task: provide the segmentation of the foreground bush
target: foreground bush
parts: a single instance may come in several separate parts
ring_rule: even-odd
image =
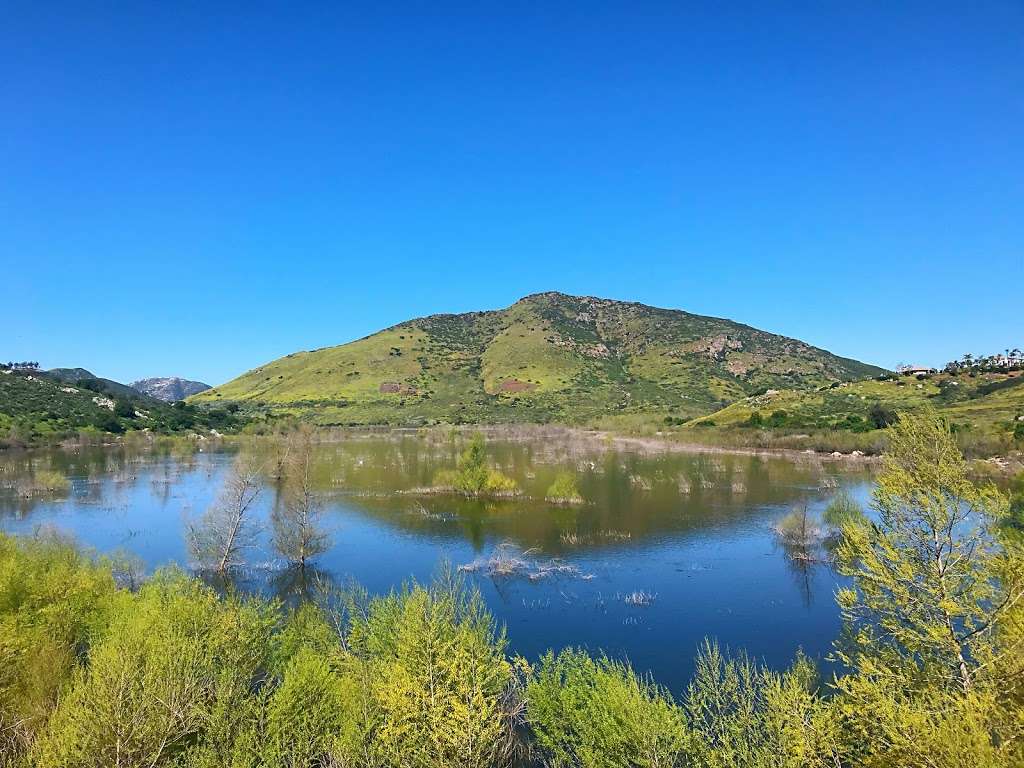
[[[542,658],[527,688],[529,719],[539,747],[551,765],[559,767],[610,768],[633,766],[640,768],[659,768],[676,765],[688,741],[685,716],[668,693],[650,681],[637,676],[629,666],[603,657],[595,660],[583,651],[570,649],[556,655],[550,652]]]
[[[790,670],[780,674],[755,663],[744,655],[730,657],[723,654],[716,645],[708,643],[698,656],[695,673],[686,695],[685,706],[694,736],[688,765],[710,768],[815,768],[836,765],[839,735],[833,709],[819,693],[814,665],[800,655]]]
[[[82,652],[90,647],[90,640],[103,632],[111,614],[127,596],[116,588],[110,568],[104,563],[96,563],[59,538],[48,534],[26,540],[0,535],[0,765],[11,765],[23,755],[46,724],[61,691],[80,668]]]
[[[0,765],[91,768],[168,765],[201,767],[358,766],[502,766],[511,758],[521,702],[518,670],[507,656],[505,639],[478,597],[450,578],[430,587],[414,586],[384,597],[364,601],[350,595],[328,612],[308,603],[289,614],[264,599],[222,598],[197,580],[173,571],[158,574],[136,593],[116,587],[109,563],[93,561],[59,539],[21,540],[0,535]]]
[[[40,765],[88,767],[162,765],[193,751],[223,752],[246,711],[248,699],[266,663],[274,614],[263,601],[222,600],[195,580],[169,572],[148,583],[134,600],[123,602],[90,653],[88,668],[82,669],[57,707],[49,725],[33,752]]]
[[[829,521],[841,527],[834,555],[851,582],[838,596],[845,626],[835,648],[845,671],[822,690],[812,663],[801,657],[784,673],[706,644],[687,692],[677,698],[620,662],[574,650],[546,654],[534,668],[508,656],[505,637],[476,594],[450,577],[371,599],[356,591],[303,603],[293,611],[257,598],[221,597],[197,580],[175,571],[160,573],[134,593],[115,584],[112,562],[92,559],[53,535],[18,540],[0,533],[0,767],[5,768],[143,768],[507,768],[520,753],[557,768],[709,768],[942,767],[985,768],[1024,765],[1024,554],[1008,495],[973,484],[947,425],[926,415],[901,418],[890,434],[892,449],[877,483],[871,521],[848,506]]]

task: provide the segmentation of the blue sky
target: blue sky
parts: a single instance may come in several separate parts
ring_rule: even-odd
[[[1024,4],[980,2],[675,3],[7,3],[0,31],[0,263],[4,296],[0,359],[37,359],[45,366],[82,366],[116,379],[175,374],[217,383],[284,353],[348,341],[415,315],[506,306],[527,293],[553,290],[631,300],[731,318],[887,367],[901,361],[936,364],[967,351],[993,352],[1024,343]]]

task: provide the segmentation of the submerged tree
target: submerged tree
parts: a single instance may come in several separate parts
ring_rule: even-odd
[[[324,507],[322,496],[315,490],[312,477],[313,449],[312,435],[307,431],[301,431],[289,439],[290,445],[286,453],[288,460],[286,468],[283,502],[271,515],[273,530],[273,543],[276,550],[291,563],[304,568],[309,560],[325,552],[330,547],[330,537],[322,522]]]
[[[253,517],[255,503],[261,492],[260,468],[253,458],[238,458],[225,482],[217,500],[194,525],[189,525],[188,542],[193,556],[200,566],[222,574],[244,563],[244,552],[255,544],[259,529]]]
[[[776,534],[788,557],[794,560],[809,562],[816,560],[816,550],[822,540],[822,531],[818,521],[809,511],[808,505],[805,501],[801,506],[793,510],[780,520],[775,527]]]

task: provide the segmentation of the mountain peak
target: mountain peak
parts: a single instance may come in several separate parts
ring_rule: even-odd
[[[611,415],[641,414],[689,418],[708,414],[729,403],[767,389],[806,389],[880,374],[883,369],[841,357],[799,341],[726,320],[628,302],[549,291],[527,295],[506,309],[435,315],[409,320],[350,343],[283,357],[195,397],[202,401],[250,401],[271,410],[304,411],[326,424],[528,421],[577,423]]]
[[[178,377],[154,377],[139,380],[129,384],[132,388],[142,393],[166,402],[175,402],[210,389],[209,385],[196,381],[192,381]]]

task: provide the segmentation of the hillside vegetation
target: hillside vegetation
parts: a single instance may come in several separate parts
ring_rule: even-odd
[[[123,386],[109,387],[106,380],[93,377],[80,379],[74,384],[50,377],[50,373],[36,370],[0,367],[0,447],[27,445],[78,436],[86,437],[140,430],[164,434],[201,429],[235,430],[240,423],[233,406],[210,408],[181,403],[165,403]]]
[[[581,422],[610,415],[646,414],[685,420],[709,414],[729,403],[766,389],[810,388],[882,374],[881,368],[840,357],[802,342],[727,320],[612,300],[545,293],[526,297],[507,309],[454,315],[436,315],[408,321],[348,344],[288,355],[192,398],[191,402],[240,402],[273,414],[304,414],[323,424],[421,424],[435,422]]]
[[[884,427],[893,420],[896,413],[920,411],[929,407],[939,412],[961,433],[973,434],[980,439],[1002,436],[1015,443],[1024,444],[1024,370],[1005,372],[954,373],[946,372],[915,376],[896,376],[853,382],[843,382],[811,390],[774,390],[741,399],[712,414],[689,422],[686,428],[713,427],[737,430],[754,428],[789,432],[830,430],[870,432]]]

